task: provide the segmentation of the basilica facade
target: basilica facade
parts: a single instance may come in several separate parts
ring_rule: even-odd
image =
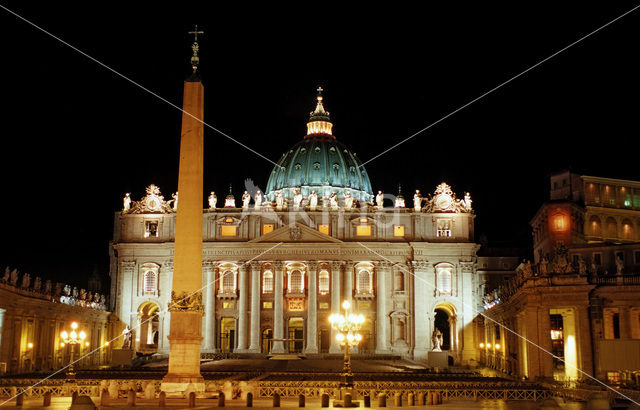
[[[473,321],[482,305],[484,279],[477,273],[477,246],[474,242],[474,214],[469,193],[457,198],[451,187],[444,182],[423,198],[418,190],[412,199],[394,197],[392,206],[384,206],[385,194],[374,191],[362,161],[333,135],[330,117],[319,94],[315,110],[311,113],[304,139],[283,154],[270,175],[266,192],[248,192],[236,199],[230,194],[219,204],[213,192],[203,213],[202,316],[202,354],[216,353],[321,355],[342,352],[328,319],[331,314],[340,312],[342,301],[349,300],[355,311],[365,316],[358,354],[391,355],[425,361],[436,343],[449,352],[450,360],[462,364],[473,364],[479,359],[478,342],[482,332]],[[115,213],[110,272],[112,309],[124,324],[133,328],[135,347],[138,352],[169,352],[169,307],[173,280],[173,254],[178,194],[166,201],[158,186],[151,185],[142,199],[134,202],[127,193],[122,210]],[[431,339],[437,328],[443,336],[440,342]]]

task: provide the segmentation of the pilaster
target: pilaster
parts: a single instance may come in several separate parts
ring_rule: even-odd
[[[340,314],[341,302],[340,298],[341,296],[341,276],[340,271],[344,265],[344,261],[334,261],[330,263],[331,269],[331,310],[332,314]],[[331,332],[331,337],[329,353],[341,353],[341,348],[336,339],[337,332],[332,327]]]
[[[260,298],[261,293],[260,288],[260,280],[262,263],[254,261],[250,263],[251,269],[251,322],[249,351],[253,353],[260,353],[260,315],[261,313]]]
[[[317,266],[318,266],[317,262],[307,262],[309,275],[309,279],[307,319],[307,329],[305,353],[310,354],[314,354],[318,353],[318,347],[317,342],[318,338],[317,333]]]
[[[285,353],[284,345],[282,340],[283,338],[283,325],[284,321],[283,314],[284,314],[283,307],[283,290],[284,262],[278,261],[273,263],[275,272],[274,273],[274,302],[273,337],[274,339],[272,345],[271,353]]]

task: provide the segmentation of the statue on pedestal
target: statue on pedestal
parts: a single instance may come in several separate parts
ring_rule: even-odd
[[[17,286],[18,278],[18,271],[17,269],[13,269],[11,272],[11,276],[10,279],[11,285],[16,286]]]
[[[174,193],[176,194],[172,194],[173,201],[173,205],[172,209],[175,211],[177,211],[178,203],[178,192]]]
[[[379,190],[378,193],[375,198],[376,204],[376,206],[380,209],[384,208],[383,207],[384,200],[384,196],[381,190]]]
[[[258,190],[255,195],[254,200],[255,203],[254,208],[257,210],[261,209],[263,198],[262,194],[260,190]]]
[[[8,283],[10,278],[10,268],[7,266],[5,269],[4,275],[2,279],[3,284],[4,283]]]
[[[422,207],[422,197],[419,190],[416,190],[416,191],[413,198],[414,206],[414,210],[419,213]]]
[[[215,192],[211,191],[210,195],[208,198],[209,209],[216,209],[217,199]]]
[[[21,287],[23,289],[28,289],[31,282],[31,278],[29,274],[27,273],[25,273],[22,278]]]
[[[281,192],[279,190],[276,194],[276,209],[278,210],[282,210],[284,207],[284,197],[283,197]]]
[[[443,341],[443,335],[441,331],[437,328],[435,328],[433,333],[432,336],[432,343],[433,347],[432,351],[438,352],[442,351],[441,348]]]
[[[36,277],[34,281],[33,287],[33,291],[39,293],[41,289],[42,284],[41,279],[40,277]]]
[[[471,211],[472,209],[472,202],[471,197],[469,192],[466,192],[464,198],[464,202],[463,200],[465,210],[467,211]]]
[[[126,193],[124,198],[123,201],[123,212],[129,211],[130,210],[131,202],[130,193]]]
[[[293,204],[294,210],[299,210],[301,206],[302,200],[303,198],[301,193],[299,189],[297,188],[296,187],[295,193],[293,197]]]
[[[616,263],[616,274],[619,276],[623,274],[624,264],[624,263],[621,257],[620,256],[616,256],[615,265]]]
[[[344,203],[344,208],[348,210],[351,210],[353,207],[353,198],[350,192],[348,190],[345,194]]]
[[[309,200],[309,207],[311,211],[315,211],[317,207],[318,203],[318,197],[315,191],[312,191],[308,198]]]
[[[132,331],[128,325],[127,324],[126,328],[122,331],[123,337],[122,349],[131,349],[132,347]]]
[[[332,210],[338,210],[338,198],[335,192],[332,192],[332,193],[329,198],[329,200],[330,206]]]
[[[249,207],[250,202],[251,198],[250,194],[245,190],[241,198],[242,198],[242,206],[243,210],[247,210]]]

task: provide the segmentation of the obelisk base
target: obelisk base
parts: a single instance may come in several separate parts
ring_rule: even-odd
[[[202,313],[198,311],[171,311],[169,343],[170,342],[169,364],[168,373],[163,377],[161,388],[167,395],[183,395],[187,390],[202,394],[205,390],[204,380],[200,373],[200,349],[203,338],[201,332]]]

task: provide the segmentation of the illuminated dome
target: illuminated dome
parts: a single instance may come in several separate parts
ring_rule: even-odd
[[[267,184],[266,194],[269,200],[273,201],[277,192],[281,191],[285,198],[291,199],[295,193],[295,189],[300,188],[303,196],[308,196],[314,189],[319,197],[328,196],[334,192],[342,199],[347,191],[355,198],[361,201],[372,201],[371,183],[361,161],[343,144],[332,135],[332,125],[330,121],[329,112],[325,111],[322,101],[323,97],[318,93],[316,110],[311,112],[309,121],[307,125],[307,134],[303,140],[294,145],[291,149],[284,153],[272,171]]]

